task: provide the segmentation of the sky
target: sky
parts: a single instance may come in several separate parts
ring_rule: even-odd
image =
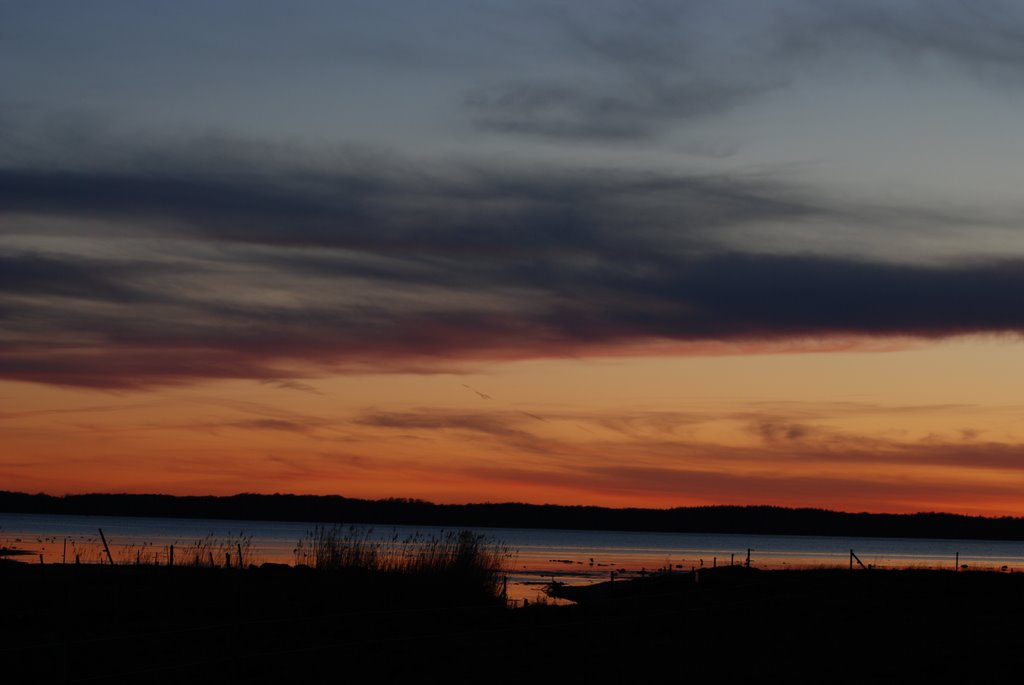
[[[50,493],[115,492],[214,494],[289,492],[456,502],[513,501],[660,507],[718,504],[765,504],[863,511],[1024,515],[1024,224],[1024,7],[1014,2],[541,0],[138,2],[0,3],[0,489]]]

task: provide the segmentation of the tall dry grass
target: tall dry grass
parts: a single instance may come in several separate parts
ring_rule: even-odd
[[[258,563],[257,556],[254,552],[251,534],[240,531],[237,536],[216,537],[211,533],[188,544],[176,543],[176,563],[180,565],[207,566],[215,567],[220,566],[227,566],[230,558],[230,566],[239,567]]]
[[[397,534],[387,538],[376,537],[372,529],[336,526],[319,526],[306,533],[295,549],[295,564],[303,564],[321,570],[359,570],[410,575],[421,577],[437,576],[484,588],[496,595],[513,557],[513,551],[505,545],[468,530],[445,532],[433,535],[416,534],[401,539]]]

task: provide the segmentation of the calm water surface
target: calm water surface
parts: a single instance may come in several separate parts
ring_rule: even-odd
[[[491,528],[473,528],[478,533],[510,549],[509,597],[533,599],[540,595],[542,585],[554,578],[574,584],[605,580],[614,569],[621,577],[670,566],[680,569],[744,562],[749,548],[752,565],[762,568],[798,568],[848,565],[851,548],[865,564],[884,568],[954,568],[958,552],[960,564],[973,568],[1024,570],[1024,542],[882,538],[626,532]],[[41,554],[45,563],[73,562],[77,553],[83,563],[98,563],[105,558],[98,530],[102,528],[116,562],[166,563],[169,545],[175,545],[177,563],[189,563],[200,550],[205,561],[210,553],[222,564],[226,552],[235,557],[239,540],[244,543],[245,563],[295,563],[296,545],[316,523],[92,516],[74,516],[0,513],[0,546],[32,552],[18,559],[38,563]],[[442,535],[454,529],[424,526],[361,525],[355,527],[377,539],[404,539],[413,535]]]

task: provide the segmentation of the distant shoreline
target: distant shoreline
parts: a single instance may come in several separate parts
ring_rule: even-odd
[[[1024,540],[1024,518],[969,516],[945,513],[892,514],[850,513],[818,509],[765,506],[716,506],[654,509],[509,503],[441,504],[405,499],[367,500],[339,496],[242,494],[225,497],[117,494],[94,494],[57,496],[0,491],[0,512],[77,515],[133,516],[161,518],[357,523],[504,528],[736,534],[799,535],[850,537],[1002,540]]]

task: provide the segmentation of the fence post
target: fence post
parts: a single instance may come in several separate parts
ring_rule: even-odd
[[[106,539],[104,534],[101,528],[98,529],[110,564],[114,565],[111,553]]]

